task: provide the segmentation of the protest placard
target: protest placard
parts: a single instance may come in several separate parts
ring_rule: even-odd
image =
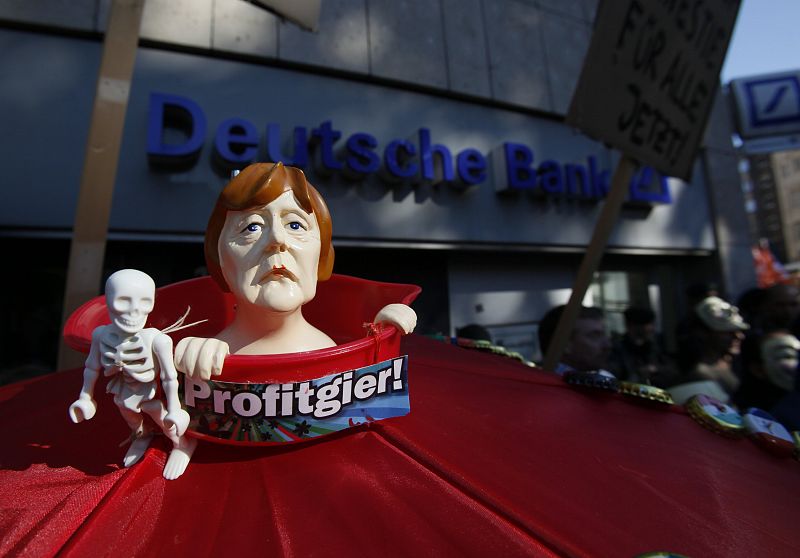
[[[590,47],[566,121],[591,136],[611,144],[625,154],[666,174],[688,180],[719,83],[719,74],[739,8],[740,0],[629,0],[616,2],[601,2]]]

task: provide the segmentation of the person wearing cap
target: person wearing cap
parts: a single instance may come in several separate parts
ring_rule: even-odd
[[[750,326],[743,320],[736,307],[716,296],[709,296],[696,305],[687,322],[687,335],[683,337],[678,354],[679,367],[683,375],[683,383],[669,389],[670,393],[675,401],[680,404],[698,393],[710,395],[725,402],[729,401],[732,394],[739,388],[741,381],[734,368],[735,358],[739,356],[744,333]]]

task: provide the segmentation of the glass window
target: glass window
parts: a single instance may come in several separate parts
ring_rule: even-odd
[[[602,308],[605,314],[607,330],[612,334],[621,334],[625,332],[624,319],[624,311],[632,305],[643,305],[650,306],[651,295],[647,283],[645,275],[641,273],[614,271],[604,271],[596,273],[590,289],[593,296],[594,306]],[[658,314],[659,308],[653,308]]]

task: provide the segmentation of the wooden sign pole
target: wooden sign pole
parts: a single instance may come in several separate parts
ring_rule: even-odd
[[[553,371],[560,360],[576,321],[583,299],[601,259],[629,188],[630,181],[636,168],[636,162],[624,155],[618,163],[613,176],[609,192],[602,209],[591,240],[580,266],[568,303],[557,325],[544,359],[543,369]]]
[[[145,0],[113,0],[105,38],[85,157],[70,251],[64,300],[62,324],[77,307],[99,293],[112,197],[132,74],[135,60],[143,9]],[[59,346],[58,369],[81,365],[83,358],[66,347],[62,338]]]

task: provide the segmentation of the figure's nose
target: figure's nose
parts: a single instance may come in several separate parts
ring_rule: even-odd
[[[267,243],[265,248],[268,250],[284,251],[286,247],[286,232],[280,222],[274,222],[267,233]]]

